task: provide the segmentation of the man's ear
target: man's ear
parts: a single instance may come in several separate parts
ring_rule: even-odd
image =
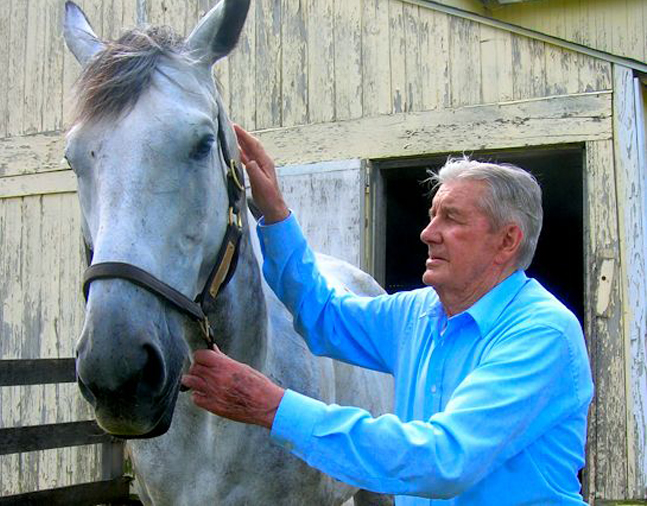
[[[517,257],[521,243],[523,239],[523,232],[517,224],[512,223],[506,225],[501,229],[500,234],[499,251],[496,258],[498,264],[506,264]]]

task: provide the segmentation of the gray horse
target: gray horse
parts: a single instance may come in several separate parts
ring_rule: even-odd
[[[259,246],[244,197],[235,138],[210,73],[212,65],[232,51],[245,20],[250,0],[224,0],[206,15],[185,41],[163,28],[134,29],[113,42],[99,41],[82,11],[70,1],[66,4],[65,41],[84,69],[77,86],[76,118],[67,136],[66,157],[77,176],[84,238],[93,257],[85,287],[87,301],[85,322],[77,347],[77,379],[83,395],[92,404],[99,424],[108,432],[126,438],[137,478],[138,494],[144,503],[157,505],[240,504],[332,505],[342,503],[354,495],[356,504],[381,504],[385,498],[356,490],[316,471],[271,442],[266,430],[221,419],[195,407],[186,393],[180,392],[180,377],[189,365],[191,352],[213,339],[225,353],[258,369],[278,384],[327,402],[362,406],[376,415],[392,410],[391,378],[311,355],[293,328],[290,316],[261,278]],[[370,296],[383,292],[371,278],[345,263],[321,256],[321,266],[339,286]]]

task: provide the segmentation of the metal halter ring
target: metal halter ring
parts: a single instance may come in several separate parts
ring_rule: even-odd
[[[236,166],[236,161],[233,159],[230,160],[230,165],[229,170],[232,176],[232,178],[238,189],[242,192],[244,192],[244,187],[238,177],[238,172]]]

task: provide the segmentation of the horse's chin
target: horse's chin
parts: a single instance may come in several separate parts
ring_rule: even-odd
[[[95,407],[95,415],[98,425],[107,433],[114,437],[125,439],[143,439],[161,436],[167,432],[171,424],[179,390],[179,384],[171,393],[162,400],[150,405],[146,408],[136,402],[137,408],[124,414],[123,406],[117,411],[113,407],[97,405]],[[136,416],[129,415],[136,411]]]

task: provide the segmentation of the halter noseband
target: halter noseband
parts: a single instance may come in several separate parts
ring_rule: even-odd
[[[83,292],[87,302],[91,283],[95,280],[118,278],[128,280],[165,300],[178,310],[198,322],[205,340],[210,349],[216,343],[206,313],[206,308],[227,284],[235,272],[239,254],[239,244],[242,233],[242,206],[244,191],[242,174],[235,160],[230,157],[224,132],[221,124],[218,130],[219,142],[223,157],[227,165],[227,190],[229,203],[227,228],[213,267],[201,292],[194,301],[146,271],[131,264],[120,262],[103,262],[91,265],[86,269],[83,278]],[[86,254],[89,265],[93,252],[86,244]]]

